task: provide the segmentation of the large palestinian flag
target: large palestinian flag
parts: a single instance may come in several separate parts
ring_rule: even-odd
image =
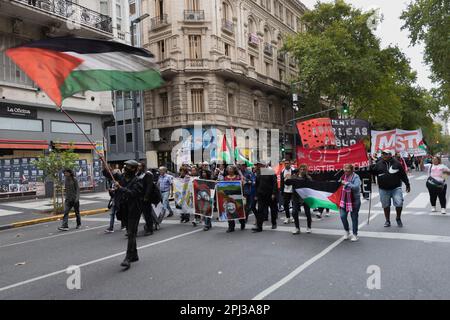
[[[327,208],[334,211],[339,211],[339,204],[343,187],[340,183],[336,182],[308,181],[299,180],[295,179],[288,179],[286,183],[292,184],[297,193],[298,193],[309,207],[314,209],[317,208]]]
[[[60,107],[64,99],[76,93],[89,90],[94,91],[109,91],[113,90],[134,91],[152,89],[160,86],[163,82],[154,62],[154,56],[147,50],[130,46],[120,43],[110,41],[79,38],[60,37],[32,42],[6,50],[6,54]]]

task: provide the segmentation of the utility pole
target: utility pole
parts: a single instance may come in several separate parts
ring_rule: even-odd
[[[140,159],[139,150],[138,127],[137,100],[137,96],[138,92],[133,90],[132,95],[133,117],[133,130],[134,128],[133,136],[135,159],[138,163]],[[140,23],[143,20],[148,17],[150,16],[147,13],[131,21],[130,31],[131,35],[131,46],[135,47],[135,42],[134,33],[136,24]],[[143,125],[143,120],[142,118],[140,122],[141,124],[141,129]],[[142,111],[142,105],[140,105],[141,109]]]

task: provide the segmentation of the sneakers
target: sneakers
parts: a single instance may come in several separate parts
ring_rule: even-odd
[[[261,232],[264,230],[257,228],[252,228],[252,232],[254,233]]]
[[[112,229],[106,229],[104,232],[105,234],[114,233],[114,230]]]
[[[306,228],[306,233],[308,233],[308,234],[312,232],[311,228]]]
[[[297,235],[300,234],[300,229],[296,228],[295,231],[292,232],[293,235]]]
[[[430,211],[435,212],[437,211],[436,208],[437,207],[432,207],[432,210]]]
[[[401,219],[396,219],[397,224],[399,228],[403,227],[403,225]]]
[[[319,220],[323,219],[322,218],[322,215],[320,214],[316,214],[316,218]]]
[[[236,231],[234,229],[230,229],[230,228],[226,230],[226,233],[230,233]]]
[[[130,265],[130,260],[126,258],[127,259],[124,259],[122,263],[120,265],[126,269],[124,270],[128,270],[130,268],[131,264]]]
[[[330,213],[326,213],[325,216],[326,217],[330,217]]]
[[[444,208],[441,209],[441,214],[446,214],[446,209]]]
[[[295,221],[293,217],[292,217],[289,219],[290,223],[294,223]]]
[[[167,217],[172,217],[174,215],[173,212],[170,212]]]
[[[272,229],[277,229],[277,225],[275,224],[273,224],[271,228]]]
[[[76,227],[76,229],[80,229],[81,228],[81,224],[78,224]]]
[[[203,231],[208,231],[210,228],[211,227],[205,226],[203,229]]]
[[[390,227],[391,225],[390,221],[386,221],[384,225],[384,227]]]
[[[289,218],[285,218],[283,222],[284,224],[288,224],[290,219]]]
[[[351,235],[349,231],[346,231],[346,233],[344,239],[344,240],[348,240],[351,239]]]
[[[350,237],[350,241],[351,241],[353,242],[358,241],[358,239],[357,235],[353,235],[353,233]]]
[[[69,228],[66,226],[62,226],[57,228],[59,229],[57,230],[64,231],[69,231]]]

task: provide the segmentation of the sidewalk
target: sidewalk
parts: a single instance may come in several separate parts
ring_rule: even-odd
[[[52,209],[52,199],[39,199],[35,200],[30,200],[6,202],[0,203],[0,226],[3,226],[30,220],[55,217],[56,216],[48,211]],[[107,192],[101,192],[99,193],[88,193],[80,195],[80,211],[87,211],[107,208],[110,196]]]

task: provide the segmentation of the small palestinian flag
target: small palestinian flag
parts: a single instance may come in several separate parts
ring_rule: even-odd
[[[298,193],[308,206],[313,209],[318,208],[327,208],[334,211],[339,211],[339,204],[341,197],[343,186],[337,182],[308,181],[295,179],[288,179],[285,184],[292,184],[297,193]]]
[[[419,142],[418,147],[418,148],[424,150],[425,152],[429,152],[428,151],[427,145],[426,145],[424,140],[423,139]]]
[[[94,91],[110,91],[114,90],[133,91],[152,89],[160,86],[163,82],[154,62],[153,55],[147,50],[130,46],[120,43],[109,41],[80,38],[60,37],[32,42],[6,50],[6,54],[42,89],[57,106],[61,106],[64,99],[76,93],[89,90]]]

